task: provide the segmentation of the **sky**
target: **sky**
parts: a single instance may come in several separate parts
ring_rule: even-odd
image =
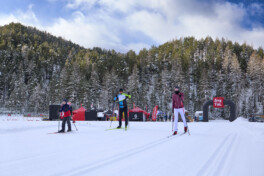
[[[56,36],[60,36],[64,38],[87,48],[99,47],[110,50],[113,49],[119,52],[125,52],[132,50],[138,52],[144,48],[149,49],[152,45],[157,46],[169,41],[183,37],[195,36],[196,40],[210,36],[214,39],[219,38],[225,38],[241,44],[245,42],[255,48],[264,47],[264,0],[7,0],[0,0],[0,24],[1,26],[14,22],[18,22],[24,25],[33,26],[41,30],[46,31]]]

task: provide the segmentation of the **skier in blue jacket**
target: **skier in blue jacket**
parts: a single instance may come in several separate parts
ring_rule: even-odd
[[[61,112],[61,117],[63,121],[62,124],[62,129],[58,132],[60,133],[64,133],[65,131],[65,125],[67,121],[68,127],[67,133],[68,132],[72,131],[71,130],[71,125],[70,121],[72,113],[72,108],[68,103],[67,99],[65,99],[62,104],[61,108],[59,112]]]
[[[128,124],[127,109],[127,98],[131,99],[131,95],[127,94],[123,92],[123,89],[121,89],[120,88],[119,93],[115,98],[114,96],[114,101],[118,102],[119,106],[119,126],[116,128],[121,128],[122,124],[122,120],[123,114],[124,112],[125,120],[125,127],[126,129]]]

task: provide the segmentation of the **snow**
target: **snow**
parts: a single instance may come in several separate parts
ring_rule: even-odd
[[[7,120],[7,116],[0,116],[0,136],[1,142],[0,149],[1,153],[0,158],[0,175],[7,176],[61,176],[86,176],[104,175],[111,176],[121,175],[132,176],[144,176],[148,175],[155,176],[165,175],[198,176],[210,175],[217,176],[232,176],[236,175],[243,176],[264,176],[264,123],[251,123],[244,119],[240,118],[233,122],[218,120],[208,122],[197,122],[189,123],[190,131],[191,135],[186,134],[182,136],[179,135],[171,138],[166,137],[171,134],[171,122],[130,122],[130,126],[127,131],[121,130],[114,130],[104,131],[109,128],[110,122],[76,122],[78,130],[70,133],[60,134],[47,134],[58,130],[58,122],[42,121],[29,121],[21,117],[16,120]],[[183,124],[179,123],[180,134],[183,130]],[[116,127],[118,122],[113,122],[111,126]]]

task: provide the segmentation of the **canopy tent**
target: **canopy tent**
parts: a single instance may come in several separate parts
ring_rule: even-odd
[[[73,118],[72,116],[73,121],[85,121],[85,113],[86,109],[81,105],[81,107],[78,109],[73,111]]]
[[[136,107],[130,110],[129,111],[129,120],[132,121],[144,121],[148,119],[149,119],[150,113],[146,112],[147,111],[140,109],[142,108]]]

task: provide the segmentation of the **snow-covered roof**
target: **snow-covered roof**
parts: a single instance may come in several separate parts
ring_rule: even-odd
[[[203,113],[203,111],[197,111],[194,113]]]

